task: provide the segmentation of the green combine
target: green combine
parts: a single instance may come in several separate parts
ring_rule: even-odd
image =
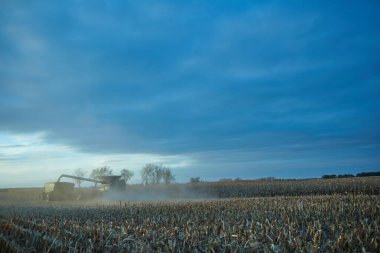
[[[115,175],[105,176],[101,177],[101,180],[92,179],[62,174],[56,182],[51,182],[45,184],[42,194],[42,199],[49,201],[70,201],[76,199],[77,197],[74,191],[75,184],[70,182],[60,182],[61,178],[65,177],[78,180],[93,182],[100,185],[99,190],[103,191],[111,189],[117,189],[118,185],[118,179],[122,176],[113,176]]]

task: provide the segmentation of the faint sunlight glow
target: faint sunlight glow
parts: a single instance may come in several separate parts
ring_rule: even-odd
[[[194,162],[191,158],[180,155],[171,155],[165,156],[153,154],[95,154],[85,153],[69,146],[57,143],[47,143],[45,139],[46,133],[41,133],[23,134],[23,135],[4,132],[0,132],[0,188],[19,187],[42,187],[45,182],[53,181],[57,179],[60,174],[72,174],[75,169],[80,168],[87,172],[85,176],[89,176],[92,169],[102,166],[109,166],[112,170],[114,174],[118,174],[121,169],[127,168],[134,171],[135,175],[131,182],[134,183],[139,183],[139,173],[142,167],[148,163],[159,163],[171,167],[175,174],[175,170],[188,167]]]

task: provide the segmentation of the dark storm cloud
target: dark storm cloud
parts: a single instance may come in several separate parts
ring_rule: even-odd
[[[233,151],[230,156],[245,153],[243,161],[250,162],[254,154],[284,161],[294,156],[324,161],[330,152],[336,153],[340,161],[353,156],[363,156],[375,166],[379,164],[375,154],[379,152],[380,130],[379,120],[380,18],[378,1],[340,1],[332,3],[305,3],[276,1],[251,3],[247,1],[232,4],[221,0],[216,3],[193,2],[107,1],[100,3],[81,1],[60,4],[45,2],[31,3],[8,1],[0,11],[0,130],[20,133],[44,131],[51,142],[60,142],[72,145],[85,151],[104,153],[146,152],[162,154],[184,153],[195,154],[202,160],[200,153],[218,152],[223,157],[223,152]],[[305,160],[294,162],[299,168],[305,165]]]

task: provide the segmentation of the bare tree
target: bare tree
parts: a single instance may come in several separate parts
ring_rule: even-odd
[[[110,167],[104,166],[103,167],[97,168],[92,170],[91,176],[89,177],[96,179],[101,180],[103,176],[110,175],[112,175],[112,170],[108,168]]]
[[[123,178],[125,182],[126,185],[128,181],[133,177],[134,173],[133,171],[127,169],[123,169],[122,171],[121,169],[121,175]]]
[[[153,178],[154,184],[160,184],[162,180],[163,178],[164,180],[164,169],[162,165],[154,165],[154,169]]]
[[[162,176],[165,184],[171,184],[175,179],[175,178],[170,168],[164,167],[163,169]]]
[[[195,184],[200,183],[200,177],[198,176],[199,177],[194,177],[190,178],[190,183]]]
[[[85,173],[81,168],[79,168],[74,171],[74,175],[78,177],[84,177]],[[80,179],[74,179],[74,181],[78,186],[80,189],[81,185],[82,180]]]
[[[147,164],[142,168],[141,173],[142,183],[145,185],[149,184],[154,183],[154,171],[155,165],[153,164]]]
[[[171,171],[171,169],[157,164],[148,164],[143,167],[143,168],[141,172],[141,176],[143,184],[147,185],[148,184],[159,184],[161,183],[170,184],[174,179],[175,178]]]

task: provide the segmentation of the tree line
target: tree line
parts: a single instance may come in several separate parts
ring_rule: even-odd
[[[141,172],[142,183],[145,185],[152,184],[162,184],[160,183],[169,184],[173,182],[175,178],[171,171],[171,169],[162,165],[152,164],[148,164],[143,167],[143,168]]]
[[[327,175],[323,175],[322,178],[323,179],[343,178],[358,177],[367,177],[376,176],[380,176],[380,172],[363,172],[361,173],[357,173],[356,175],[350,174],[342,174],[334,175],[336,174]]]
[[[175,179],[175,177],[171,169],[171,168],[164,166],[160,164],[149,163],[142,168],[140,172],[141,179],[141,183],[145,185],[158,184],[171,184]],[[107,166],[97,168],[93,169],[90,174],[89,177],[93,179],[100,180],[105,176],[109,176],[113,175],[113,171]],[[126,185],[130,179],[134,176],[134,171],[127,169],[121,169],[120,173],[122,180]],[[79,168],[74,171],[74,175],[80,177],[85,177],[86,173],[83,169]],[[74,179],[75,183],[80,187],[82,182],[82,179]]]

